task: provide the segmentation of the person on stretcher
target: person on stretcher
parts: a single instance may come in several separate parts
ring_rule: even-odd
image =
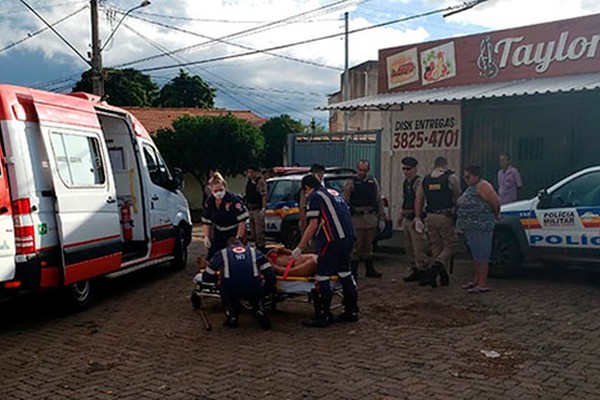
[[[267,258],[272,265],[277,275],[290,276],[312,276],[315,274],[317,263],[317,254],[302,254],[298,260],[294,261],[292,257],[292,251],[285,248],[275,248],[267,253]]]

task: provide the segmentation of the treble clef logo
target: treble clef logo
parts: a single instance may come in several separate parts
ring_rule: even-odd
[[[495,78],[499,72],[499,68],[496,63],[494,58],[494,54],[493,45],[491,42],[490,36],[486,36],[481,40],[480,47],[480,52],[477,61],[477,65],[480,70],[480,76],[487,78]]]

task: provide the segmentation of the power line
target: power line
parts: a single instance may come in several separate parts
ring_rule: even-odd
[[[88,1],[84,0],[78,0],[80,1],[62,2],[64,3],[47,4],[47,1],[45,6],[43,6],[37,7],[37,10],[43,10],[58,7],[70,5],[86,3]],[[13,15],[13,14],[26,12],[28,11],[21,8],[17,9],[7,10],[3,10],[3,12],[0,12],[0,15]]]
[[[305,12],[257,27],[251,28],[231,34],[220,37],[219,40],[231,39],[237,37],[243,37],[247,36],[251,33],[256,33],[264,31],[268,28],[272,29],[271,27],[295,20],[303,16],[315,13],[323,12],[329,8],[334,7],[338,7],[344,3],[356,0],[339,0],[339,1]],[[157,55],[151,56],[136,60],[121,64],[115,67],[121,67],[148,61],[166,56],[166,54],[159,54]],[[169,54],[174,54],[193,49],[198,47],[207,45],[215,41],[209,41],[188,46],[170,51]]]
[[[252,55],[262,52],[280,50],[286,48],[293,47],[342,36],[347,33],[342,32],[290,43],[282,45],[274,46],[269,48],[224,56],[216,57],[209,59],[201,60],[183,64],[185,66],[202,64],[216,61],[220,61]],[[472,8],[471,3],[466,2],[458,6],[451,6],[405,17],[398,19],[370,26],[356,29],[348,31],[348,34],[352,34],[403,22],[445,12],[455,12],[466,7]],[[165,65],[167,66],[151,67],[139,70],[141,71],[154,71],[181,67],[182,65]],[[478,4],[486,0],[475,0],[474,2]]]
[[[28,36],[24,38],[10,44],[0,49],[0,53],[4,52],[42,33],[49,29],[49,27],[45,27],[41,29],[32,33],[28,33]],[[51,24],[51,26],[55,26],[74,16],[87,8],[87,5],[80,9],[62,18]]]
[[[275,21],[263,20],[239,20],[217,19],[198,18],[175,16],[167,15],[155,13],[145,12],[139,12],[138,14],[150,16],[167,19],[179,20],[199,22],[218,23],[245,24],[261,24],[274,22]],[[297,21],[297,23],[315,23],[336,21],[339,19],[314,19],[316,20]]]

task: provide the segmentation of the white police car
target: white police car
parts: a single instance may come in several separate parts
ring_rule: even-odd
[[[589,265],[600,266],[600,165],[578,171],[550,187],[539,192],[538,197],[509,204],[501,207],[501,218],[496,227],[490,267],[490,275],[499,277],[509,275],[521,267],[524,261],[537,260],[552,264],[569,265]]]

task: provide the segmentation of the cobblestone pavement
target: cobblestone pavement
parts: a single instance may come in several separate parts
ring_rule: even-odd
[[[223,317],[217,300],[206,301],[207,313],[214,326],[212,333],[203,331],[199,316],[190,306],[191,277],[196,269],[191,261],[185,271],[172,272],[163,266],[99,284],[100,294],[91,310],[73,316],[57,312],[58,305],[51,293],[37,293],[0,304],[0,399],[419,399],[598,399],[600,395],[600,272],[565,270],[530,269],[518,280],[492,281],[493,292],[468,296],[459,286],[471,275],[468,261],[458,261],[450,288],[423,288],[401,282],[404,258],[401,254],[378,253],[378,266],[385,275],[381,280],[360,278],[361,319],[358,323],[314,330],[303,328],[299,321],[312,313],[310,305],[284,302],[275,316],[273,330],[261,331],[249,313],[243,313],[239,330],[221,327]],[[200,252],[200,243],[194,240],[191,250],[193,260]]]

